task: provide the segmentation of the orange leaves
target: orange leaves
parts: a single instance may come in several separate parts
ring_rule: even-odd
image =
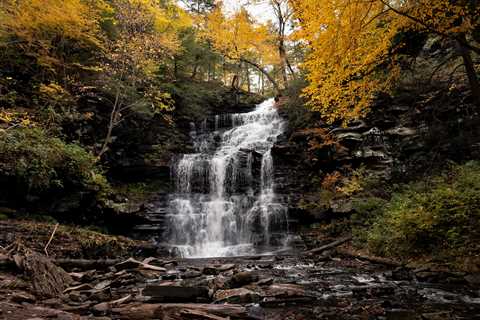
[[[342,176],[339,171],[335,171],[331,173],[325,175],[324,179],[322,181],[321,188],[325,190],[336,191],[336,187],[339,182],[342,178]]]
[[[313,151],[324,148],[324,147],[335,146],[337,145],[337,141],[335,140],[333,136],[324,129],[319,127],[316,128],[306,129],[299,132],[308,136],[309,151]]]

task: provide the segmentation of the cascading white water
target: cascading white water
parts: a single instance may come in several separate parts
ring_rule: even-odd
[[[274,191],[272,148],[277,138],[284,130],[285,124],[274,107],[274,100],[270,99],[262,103],[253,112],[218,116],[215,117],[213,132],[206,132],[206,124],[202,125],[202,134],[197,135],[193,129],[192,136],[195,141],[196,154],[184,154],[177,164],[174,174],[176,186],[176,191],[170,202],[168,218],[168,242],[183,257],[213,257],[243,255],[257,253],[259,249],[277,247],[285,244],[288,230],[286,209],[282,204],[278,203]],[[219,131],[220,125],[228,123],[231,127],[223,132]],[[272,237],[272,230],[276,231],[277,236]]]

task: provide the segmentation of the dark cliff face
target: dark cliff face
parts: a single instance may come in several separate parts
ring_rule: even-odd
[[[278,106],[284,118],[290,122],[290,130],[279,139],[272,151],[276,173],[276,190],[288,205],[291,219],[302,224],[318,221],[327,221],[347,216],[354,211],[349,196],[341,196],[335,192],[322,192],[322,183],[327,175],[337,172],[348,175],[353,170],[361,170],[364,177],[375,179],[380,185],[400,183],[421,179],[440,169],[450,161],[461,162],[477,158],[480,154],[480,118],[474,105],[470,102],[466,88],[459,88],[451,91],[437,90],[420,93],[411,91],[400,92],[393,96],[386,96],[379,98],[366,119],[353,123],[347,127],[321,125],[322,134],[328,133],[328,137],[334,139],[336,143],[321,145],[325,140],[320,139],[313,142],[319,142],[316,148],[312,148],[312,135],[311,131],[297,128],[298,111],[292,111],[289,100],[280,101]],[[298,104],[295,108],[305,108]]]
[[[149,118],[136,117],[117,130],[112,147],[113,152],[108,155],[110,177],[121,182],[142,182],[147,180],[170,179],[170,164],[175,154],[187,153],[192,150],[192,141],[190,135],[192,125],[198,128],[204,127],[213,128],[215,124],[215,115],[219,114],[249,111],[262,100],[259,96],[240,91],[233,90],[216,83],[209,83],[194,82],[190,83],[174,83],[168,89],[173,92],[172,96],[175,101],[175,109],[169,117],[156,116]]]
[[[149,239],[153,238],[161,243],[166,226],[166,221],[164,216],[167,212],[169,199],[168,195],[174,192],[173,169],[181,154],[194,152],[192,135],[215,131],[230,128],[232,121],[227,115],[233,113],[245,113],[253,110],[257,103],[261,103],[261,99],[258,95],[235,91],[228,88],[218,86],[205,88],[200,86],[194,90],[189,86],[179,86],[178,93],[174,97],[177,103],[172,122],[167,125],[162,119],[152,125],[139,123],[133,129],[123,131],[121,136],[117,137],[119,151],[112,155],[113,164],[110,169],[110,173],[117,185],[148,184],[146,190],[139,199],[135,199],[127,192],[118,197],[119,203],[113,204],[113,211],[135,217],[135,222],[131,223],[128,230],[122,230],[135,237]],[[192,192],[204,192],[209,188],[208,183],[203,177],[198,177],[197,182],[193,184]],[[258,172],[261,164],[257,156],[253,154],[254,169]],[[239,183],[232,192],[242,192],[243,185]],[[244,150],[245,161],[247,156],[253,150]],[[212,136],[214,140],[221,137]],[[213,145],[219,142],[212,141]],[[150,132],[145,132],[147,127]],[[203,168],[197,168],[199,172]],[[239,160],[243,159],[241,154]]]

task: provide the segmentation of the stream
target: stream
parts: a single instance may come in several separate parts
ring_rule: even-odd
[[[338,254],[334,249],[315,256],[285,254],[293,247],[287,207],[275,192],[274,165],[271,150],[278,138],[286,129],[286,122],[279,116],[272,99],[259,104],[252,112],[217,115],[207,123],[192,124],[190,133],[195,152],[177,156],[172,175],[175,189],[156,210],[163,218],[162,245],[166,244],[175,259],[164,261],[156,259],[147,261],[165,270],[122,274],[116,298],[129,294],[143,307],[156,303],[166,319],[356,319],[407,320],[480,319],[480,292],[477,279],[468,278],[468,274],[435,271],[428,268],[416,270],[401,267],[395,268]],[[121,313],[128,311],[121,309],[117,315],[119,319],[131,319]],[[171,311],[168,303],[179,303]],[[98,281],[117,281],[100,277]],[[232,315],[230,308],[238,308]],[[113,309],[112,318],[117,318]]]

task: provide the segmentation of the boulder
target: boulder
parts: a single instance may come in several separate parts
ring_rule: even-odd
[[[195,302],[201,300],[208,299],[208,287],[187,287],[172,285],[147,285],[143,291],[143,295],[151,298],[150,301],[167,302]]]
[[[415,311],[404,309],[392,309],[386,311],[386,319],[389,320],[414,320],[419,318],[416,315]]]
[[[257,302],[261,300],[261,295],[256,292],[243,288],[238,288],[236,289],[218,290],[214,295],[215,302],[218,303],[250,303]]]
[[[465,279],[469,284],[478,286],[479,284],[480,286],[480,273],[473,273],[465,276]]]
[[[217,268],[220,272],[224,272],[235,268],[237,266],[234,264],[225,264],[221,265],[221,266]]]
[[[180,276],[184,279],[188,279],[200,277],[202,274],[201,272],[193,270],[189,270],[185,272]]]
[[[232,276],[230,280],[230,284],[231,288],[238,288],[251,283],[258,281],[259,278],[258,275],[252,272],[238,272]]]
[[[207,266],[203,268],[202,273],[206,275],[216,275],[220,273],[220,272],[216,267],[212,266]]]
[[[267,279],[262,279],[257,282],[257,285],[262,286],[268,286],[272,284],[273,284],[274,281],[273,278],[265,278]]]
[[[107,302],[103,302],[98,304],[97,304],[92,307],[92,312],[96,315],[106,315],[110,310],[110,304]]]
[[[219,275],[210,281],[210,285],[209,286],[215,291],[219,290],[228,289],[230,288],[230,279],[224,276],[220,275]]]
[[[273,297],[281,298],[294,297],[303,297],[307,296],[307,295],[303,287],[299,285],[293,284],[273,284],[264,289],[264,293],[266,296]]]

